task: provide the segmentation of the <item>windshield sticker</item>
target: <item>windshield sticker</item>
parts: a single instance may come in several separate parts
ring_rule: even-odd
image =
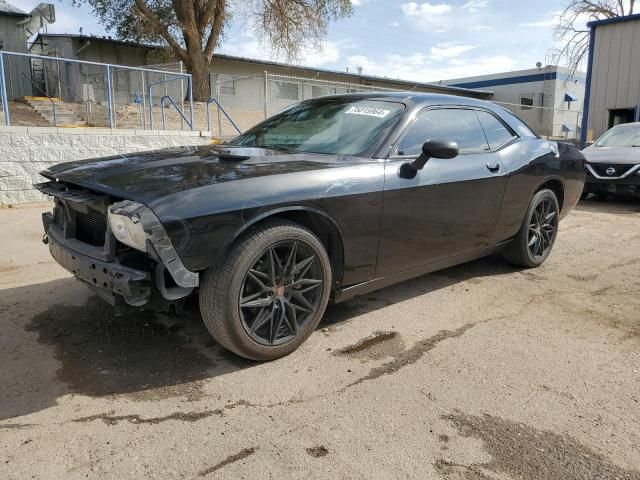
[[[369,107],[352,106],[344,112],[347,114],[362,115],[375,117],[379,118],[383,118],[387,116],[390,112],[390,110],[382,109],[381,108]]]

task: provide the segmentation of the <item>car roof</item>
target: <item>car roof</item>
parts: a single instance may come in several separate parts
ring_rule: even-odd
[[[410,107],[423,107],[431,105],[451,105],[474,106],[488,108],[494,110],[500,108],[493,103],[464,96],[430,93],[403,91],[383,92],[377,91],[375,92],[366,92],[342,94],[332,95],[320,97],[308,101],[336,99],[337,100],[345,100],[354,99],[386,101],[403,103]]]

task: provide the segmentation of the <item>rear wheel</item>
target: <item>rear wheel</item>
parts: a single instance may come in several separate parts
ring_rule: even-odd
[[[519,232],[504,252],[504,256],[509,262],[519,266],[530,267],[536,267],[542,264],[548,257],[554,245],[558,229],[560,208],[555,193],[547,188],[535,193]]]
[[[223,346],[241,356],[254,360],[272,360],[291,353],[310,336],[323,316],[329,297],[331,282],[331,272],[330,261],[322,243],[312,232],[297,224],[285,221],[273,221],[260,226],[237,242],[223,266],[218,269],[206,271],[200,289],[200,308],[204,322],[212,336]]]

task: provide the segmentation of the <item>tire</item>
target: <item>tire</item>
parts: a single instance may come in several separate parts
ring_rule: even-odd
[[[239,238],[232,247],[224,264],[219,268],[205,270],[199,292],[200,311],[207,329],[217,342],[229,350],[248,359],[262,361],[274,360],[293,352],[312,334],[324,314],[330,294],[332,278],[330,260],[322,243],[313,233],[299,224],[282,220],[267,221]]]
[[[556,195],[552,190],[544,189],[537,192],[532,199],[519,232],[509,244],[503,255],[506,260],[514,265],[531,268],[538,267],[547,259],[553,248],[557,235],[560,209]]]

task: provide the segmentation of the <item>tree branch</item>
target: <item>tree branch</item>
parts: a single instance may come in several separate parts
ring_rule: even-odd
[[[220,36],[222,32],[225,22],[226,11],[225,10],[226,2],[218,1],[215,7],[213,22],[204,50],[204,53],[209,62],[211,60],[215,49],[218,45]]]
[[[158,34],[163,38],[174,51],[179,58],[184,61],[187,59],[187,53],[185,49],[181,47],[169,31],[168,27],[165,24],[161,23],[157,16],[153,13],[143,0],[134,0],[136,6],[139,11],[154,28]]]

